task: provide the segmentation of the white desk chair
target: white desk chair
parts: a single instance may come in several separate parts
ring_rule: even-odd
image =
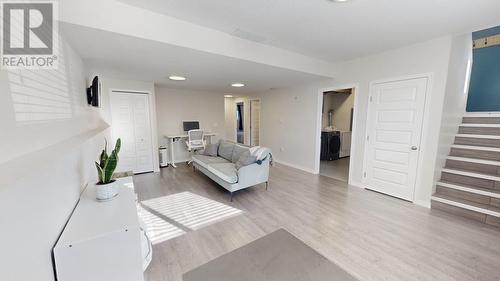
[[[193,130],[189,130],[187,136],[188,134],[188,139],[186,142],[187,147],[189,152],[196,152],[196,151],[205,149],[206,143],[205,139],[204,138],[204,131],[202,130],[197,129]],[[191,164],[192,160],[190,160],[189,162],[188,160],[188,165]]]

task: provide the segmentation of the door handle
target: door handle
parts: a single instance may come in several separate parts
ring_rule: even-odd
[[[411,150],[415,150],[413,151],[418,150],[418,147],[417,146],[413,146],[412,145]]]

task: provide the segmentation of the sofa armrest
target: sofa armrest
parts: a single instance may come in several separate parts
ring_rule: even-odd
[[[242,187],[246,187],[255,185],[260,183],[267,182],[269,177],[269,157],[267,157],[260,165],[256,163],[242,167],[238,171],[238,184]]]

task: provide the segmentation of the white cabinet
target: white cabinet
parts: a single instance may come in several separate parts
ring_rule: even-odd
[[[350,131],[343,131],[341,132],[340,133],[340,144],[341,144],[340,148],[339,157],[341,158],[350,156],[351,146],[352,132]]]
[[[120,189],[118,197],[108,202],[96,202],[95,197],[95,186],[89,186],[84,192],[56,245],[53,250],[57,277],[58,281],[143,281],[143,273],[145,254],[151,258],[151,245],[143,232],[138,218],[136,204],[136,196],[134,192],[132,177],[118,179]]]

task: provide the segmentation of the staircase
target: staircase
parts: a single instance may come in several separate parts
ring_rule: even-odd
[[[441,178],[436,185],[436,192],[432,198],[432,208],[440,209],[487,224],[500,227],[500,117],[491,117],[487,114],[465,115],[449,154],[447,158],[445,167],[442,171]]]

